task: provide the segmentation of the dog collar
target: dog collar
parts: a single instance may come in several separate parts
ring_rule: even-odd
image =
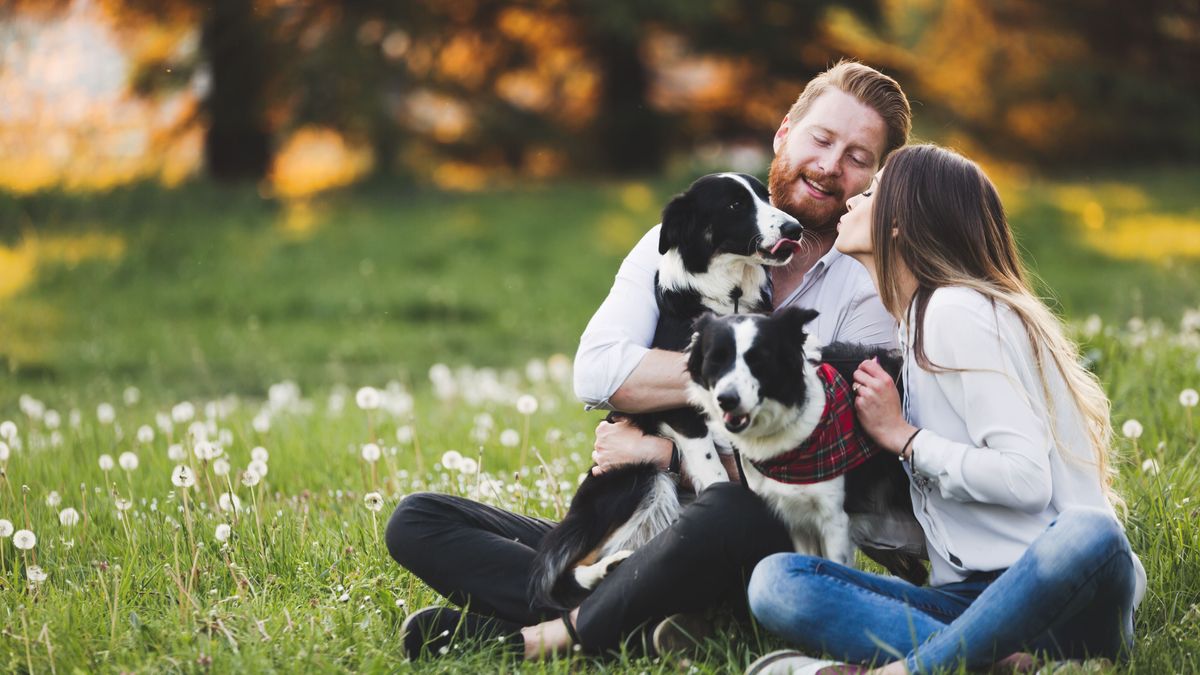
[[[817,426],[801,446],[766,461],[750,461],[751,465],[766,477],[786,484],[809,484],[825,481],[842,475],[855,468],[877,453],[879,449],[857,425],[853,405],[853,394],[847,382],[832,366],[822,363],[817,366],[817,375],[823,386],[826,397],[826,404]]]

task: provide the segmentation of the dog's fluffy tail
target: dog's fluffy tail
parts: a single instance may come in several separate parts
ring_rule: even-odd
[[[680,509],[674,480],[651,463],[638,463],[614,469],[597,476],[589,475],[580,486],[563,521],[544,537],[533,561],[529,583],[532,605],[566,610],[575,607],[608,570],[593,570],[583,582],[574,574],[576,565],[595,562],[619,551],[636,549],[665,529],[677,518]]]

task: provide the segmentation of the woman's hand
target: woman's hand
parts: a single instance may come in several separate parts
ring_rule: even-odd
[[[669,468],[672,451],[672,443],[665,438],[645,435],[627,420],[621,418],[615,423],[603,421],[596,427],[596,437],[592,459],[596,465],[592,470],[593,475],[598,475],[608,470],[624,464],[649,461],[664,469]]]
[[[863,362],[855,372],[852,387],[856,393],[854,404],[860,422],[867,433],[882,447],[895,454],[899,454],[904,445],[916,429],[903,418],[900,402],[899,393],[891,376],[886,373],[876,360],[872,359]]]

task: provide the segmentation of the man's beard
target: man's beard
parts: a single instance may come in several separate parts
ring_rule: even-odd
[[[844,196],[838,193],[831,194],[829,201],[818,201],[806,194],[796,196],[796,188],[807,189],[801,185],[806,177],[821,185],[820,177],[805,172],[801,167],[788,165],[781,154],[773,158],[769,171],[769,191],[773,205],[796,218],[807,232],[820,236],[836,232],[837,222],[846,211]]]

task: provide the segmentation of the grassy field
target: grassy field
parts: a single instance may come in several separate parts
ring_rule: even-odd
[[[569,389],[569,354],[619,261],[685,180],[534,186],[467,196],[421,193],[374,184],[304,204],[264,202],[255,193],[195,185],[169,192],[142,185],[91,198],[56,194],[0,200],[0,419],[15,422],[0,492],[0,518],[37,534],[37,547],[23,553],[10,537],[0,541],[0,671],[388,671],[412,669],[399,652],[398,629],[405,612],[435,600],[431,591],[393,564],[379,541],[389,511],[402,495],[428,489],[455,492],[531,513],[556,515],[585,467],[597,414],[581,412]],[[1200,409],[1182,406],[1179,392],[1200,387],[1200,211],[1188,201],[1200,172],[1172,170],[1115,180],[1015,180],[1002,184],[1023,250],[1072,323],[1113,400],[1115,425],[1138,420],[1142,436],[1122,439],[1121,488],[1130,503],[1129,534],[1149,573],[1150,589],[1137,617],[1138,648],[1126,673],[1200,672],[1200,473],[1196,460]],[[536,671],[729,672],[777,642],[749,630],[689,663],[629,655],[604,663],[574,656],[538,666]],[[530,670],[487,651],[453,654],[432,667],[459,672]],[[265,476],[252,488],[242,482],[256,446],[268,451]],[[382,391],[379,409],[360,410],[355,393],[366,385]],[[171,482],[175,465],[189,465],[199,482],[188,490]],[[220,444],[222,457],[202,460],[195,451],[198,437]],[[521,415],[514,402],[525,393],[538,399],[537,412]],[[376,462],[364,460],[363,446],[374,440],[382,449]],[[238,496],[241,510],[220,508],[222,492]],[[79,523],[61,524],[67,506],[79,511]],[[376,513],[363,498],[373,491],[383,498]],[[118,457],[136,454],[137,468],[124,470]]]

